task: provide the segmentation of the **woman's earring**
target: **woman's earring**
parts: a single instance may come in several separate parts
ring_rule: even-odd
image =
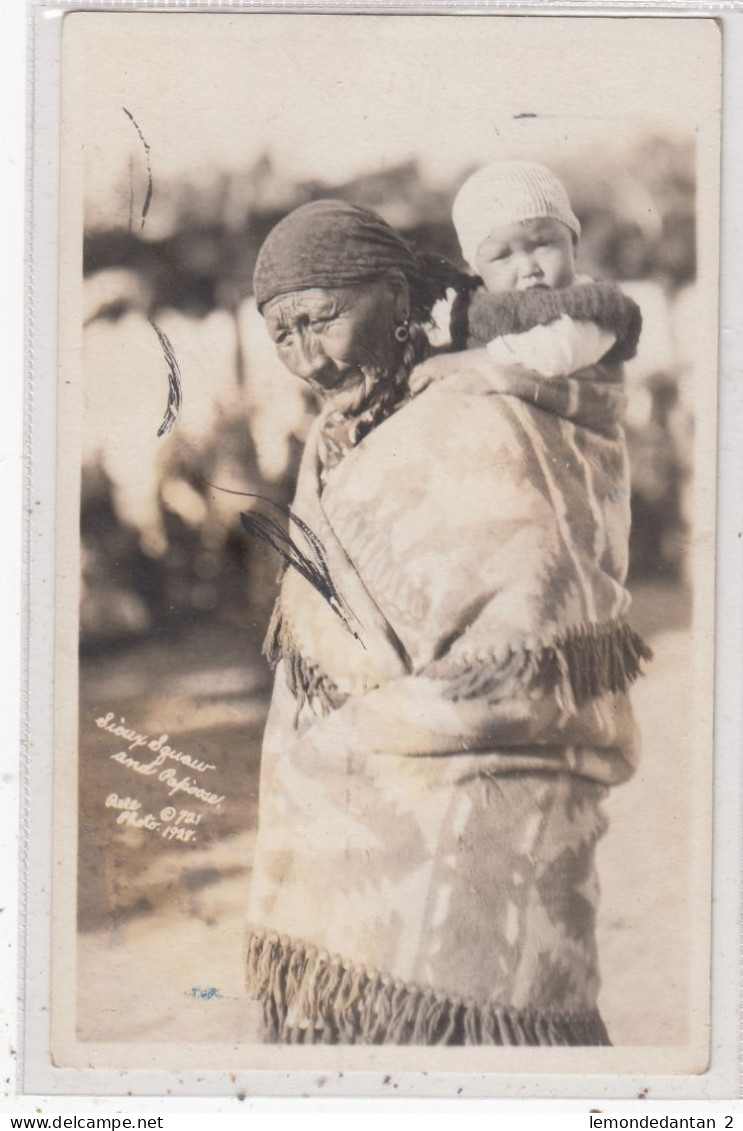
[[[394,330],[394,336],[398,342],[403,343],[407,342],[409,338],[409,320],[406,321],[396,326]]]

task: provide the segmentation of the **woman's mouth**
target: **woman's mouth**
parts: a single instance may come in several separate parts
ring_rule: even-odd
[[[319,394],[329,396],[353,387],[363,380],[363,374],[356,368],[340,371],[336,368],[328,369],[321,373],[317,373],[309,380]]]
[[[368,394],[366,375],[359,368],[352,368],[342,372],[330,371],[314,378],[311,382],[317,394],[325,401],[332,405],[337,411],[346,412],[354,410],[365,401]]]

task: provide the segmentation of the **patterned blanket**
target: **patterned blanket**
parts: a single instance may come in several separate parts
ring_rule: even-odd
[[[627,692],[648,652],[625,620],[629,495],[618,389],[600,369],[547,388],[537,375],[500,374],[498,389],[478,381],[460,355],[451,374],[400,408],[329,472],[322,487],[317,424],[306,445],[295,503],[295,539],[333,581],[336,600],[291,568],[285,575],[266,646],[277,672],[262,758],[259,832],[247,938],[248,990],[264,1004],[270,1039],[300,1042],[558,1044],[601,1044],[608,1040],[597,1010],[594,849],[605,823],[599,806],[607,788],[631,775],[636,755],[635,729]]]

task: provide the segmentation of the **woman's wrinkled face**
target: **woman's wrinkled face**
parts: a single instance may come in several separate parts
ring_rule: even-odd
[[[478,247],[475,266],[489,292],[498,293],[514,290],[524,290],[536,287],[555,289],[569,286],[575,279],[574,246],[572,231],[563,223],[550,217],[517,222],[494,231]]]
[[[396,372],[399,361],[399,345],[394,336],[395,327],[406,319],[409,313],[409,298],[404,280],[393,279],[332,289],[314,288],[276,297],[264,305],[262,312],[279,357],[290,372],[308,382],[317,393],[341,412],[353,412],[362,408],[379,382],[389,378]]]

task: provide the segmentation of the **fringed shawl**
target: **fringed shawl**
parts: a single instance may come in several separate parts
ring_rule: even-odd
[[[582,373],[586,414],[569,388],[564,416],[535,376],[500,374],[498,391],[474,381],[461,354],[450,373],[374,430],[321,483],[316,426],[306,446],[294,509],[322,546],[323,560],[345,605],[339,613],[295,570],[286,573],[267,641],[267,654],[278,667],[262,762],[260,822],[248,935],[248,987],[263,1003],[274,1040],[385,1043],[605,1043],[606,1035],[597,1012],[594,847],[604,828],[599,804],[606,787],[628,778],[635,760],[635,729],[626,691],[649,652],[627,623],[628,473],[615,386]]]
[[[249,983],[264,988],[268,1032],[273,1040],[293,1044],[334,1043],[377,1045],[381,1044],[543,1046],[581,1046],[609,1044],[608,1035],[597,1010],[574,1014],[545,1010],[519,1010],[448,996],[429,987],[413,986],[302,944],[297,945],[287,938],[255,932],[248,938],[247,963]],[[315,1023],[301,1025],[296,1022],[297,1017],[312,1018]]]

